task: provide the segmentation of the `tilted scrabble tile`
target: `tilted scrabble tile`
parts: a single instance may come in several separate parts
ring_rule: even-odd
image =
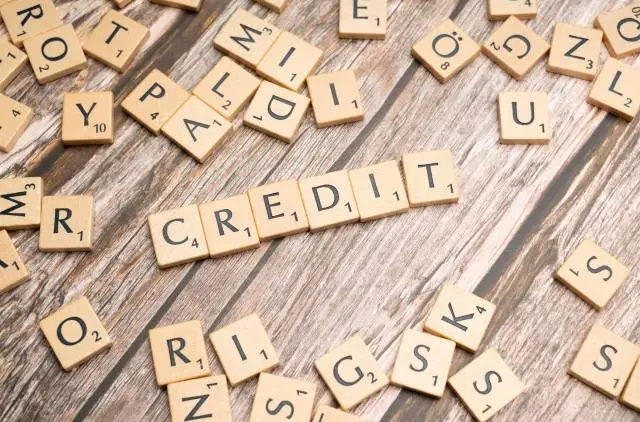
[[[384,39],[386,35],[387,21],[387,0],[340,0],[339,21],[339,38],[365,39]]]
[[[62,121],[62,143],[69,145],[100,144],[111,144],[114,138],[113,95],[109,90],[105,92],[88,92],[68,93],[64,94]]]
[[[554,277],[596,309],[601,310],[606,305],[629,275],[630,270],[590,239],[584,239],[561,267],[557,271]]]
[[[635,410],[640,411],[640,359],[635,363],[635,368],[632,373],[628,380],[624,390],[620,398],[620,402],[626,405]]]
[[[524,20],[536,18],[537,12],[537,0],[488,0],[488,16],[490,21],[504,20],[511,16],[514,16]]]
[[[252,422],[260,422],[270,420],[287,420],[293,422],[308,422],[311,418],[313,409],[316,386],[312,383],[287,377],[273,375],[268,373],[261,373],[259,377],[258,385],[249,421]]]
[[[599,60],[603,33],[599,30],[586,27],[562,23],[557,23],[555,27],[551,45],[549,60],[547,66],[548,71],[574,77],[590,80],[594,78],[598,71],[599,67]]]
[[[500,92],[498,96],[498,108],[500,127],[500,142],[504,144],[548,144],[551,139],[551,128],[548,107],[548,95],[544,92]]]
[[[280,13],[285,9],[289,2],[289,0],[254,0],[258,3],[279,13]]]
[[[311,230],[313,232],[326,229],[344,224],[358,221],[360,217],[347,171],[343,170],[299,180],[299,187]]]
[[[363,420],[357,416],[339,410],[325,405],[320,405],[315,414],[314,418],[312,422],[362,422]]]
[[[123,8],[133,1],[134,0],[112,0],[119,8]]]
[[[88,251],[92,249],[93,215],[93,196],[45,196],[42,200],[42,207],[40,231],[39,248],[42,251]]]
[[[190,96],[190,94],[167,76],[157,69],[154,69],[121,103],[122,108],[136,120],[154,134],[159,134],[161,128],[178,109]]]
[[[313,107],[314,114],[316,122],[318,128],[364,120],[364,110],[357,80],[353,70],[346,70],[337,72],[315,75],[307,78],[307,83]]]
[[[389,380],[362,339],[358,336],[353,336],[344,343],[320,358],[315,363],[316,369],[343,410],[347,410],[357,405],[389,384]]]
[[[107,349],[113,344],[108,333],[88,301],[85,297],[81,297],[68,303],[39,322],[39,326],[64,370],[69,371]]]
[[[640,52],[640,3],[634,1],[630,5],[608,12],[602,14],[597,17],[594,23],[596,27],[602,29],[604,36],[605,44],[611,56],[621,58]]]
[[[157,383],[160,387],[172,383],[201,377],[211,374],[200,321],[192,320],[172,325],[156,328],[149,330],[149,340]]]
[[[86,54],[121,73],[125,71],[133,61],[149,37],[150,32],[148,28],[134,20],[114,10],[110,10],[105,15],[91,33],[83,47]]]
[[[43,191],[42,179],[39,177],[26,177],[24,178],[18,178],[0,179],[0,229],[5,229],[10,230],[36,228],[40,226],[41,210],[41,206]]]
[[[149,215],[148,221],[157,261],[159,267],[164,268],[205,258],[209,256],[207,245],[197,205],[190,205],[184,207]]]
[[[253,188],[248,191],[248,195],[259,235],[261,241],[268,240],[279,237],[287,236],[307,231],[309,229],[309,225],[297,180],[286,180]]]
[[[636,116],[640,107],[640,86],[637,82],[640,78],[640,70],[613,58],[608,58],[593,84],[587,100],[588,103],[605,110],[610,113],[614,114],[630,121]]]
[[[388,161],[367,167],[349,171],[349,176],[359,213],[361,222],[368,221],[402,213],[407,211],[409,207],[404,185],[397,161]]]
[[[30,278],[30,275],[28,270],[23,263],[6,230],[0,230],[0,293],[3,293],[21,284]]]
[[[33,112],[29,107],[0,93],[0,151],[9,152],[15,145],[19,138],[31,121],[33,117]]]
[[[416,207],[457,202],[459,198],[459,189],[452,155],[449,150],[436,150],[403,154],[402,162],[410,207]]]
[[[496,306],[480,297],[466,291],[449,283],[444,283],[430,313],[425,322],[424,327],[425,331],[451,340],[467,351],[474,352],[478,349],[491,320],[495,312]]]
[[[194,379],[168,384],[167,389],[171,418],[172,422],[182,422],[192,420],[205,420],[221,422],[232,422],[232,417],[229,394],[226,377],[223,375],[218,375]]]
[[[244,64],[254,69],[278,37],[281,31],[273,25],[253,15],[242,8],[238,8],[236,11],[224,25],[214,39],[214,46],[218,49]]]
[[[5,26],[13,43],[20,48],[25,40],[63,25],[60,15],[52,0],[16,0],[3,5],[0,10]]]
[[[166,6],[174,7],[191,11],[199,11],[201,6],[202,0],[149,0],[154,3]]]
[[[210,334],[210,340],[229,380],[230,384],[234,386],[265,371],[272,369],[280,363],[278,355],[271,343],[262,323],[255,313],[228,325]]]
[[[488,349],[449,379],[449,385],[461,399],[467,408],[478,421],[486,421],[522,393],[524,389],[524,385],[494,349]]]
[[[451,20],[447,19],[432,31],[414,45],[412,49],[412,55],[422,63],[441,83],[445,83],[477,57],[480,52],[480,46]]]
[[[232,132],[233,125],[197,97],[192,95],[162,127],[161,131],[200,163],[204,162],[211,154]]]
[[[482,51],[505,71],[517,80],[521,80],[544,56],[550,48],[549,44],[541,37],[515,17],[511,16],[502,25],[482,46]]]
[[[27,60],[27,57],[25,53],[14,45],[8,40],[8,39],[4,38],[0,38],[0,91],[3,91],[15,78],[26,64]]]
[[[621,393],[627,381],[640,354],[640,348],[636,345],[597,324],[591,328],[570,367],[568,373],[591,387],[612,398],[617,398]]]

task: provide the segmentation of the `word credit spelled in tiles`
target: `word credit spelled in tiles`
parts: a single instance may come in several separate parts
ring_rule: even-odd
[[[149,0],[153,3],[159,4],[161,5],[173,7],[195,12],[199,11],[203,0]]]
[[[6,230],[0,230],[0,293],[3,293],[21,284],[30,278],[30,274],[28,270],[24,265]]]
[[[388,161],[367,167],[349,171],[349,176],[360,216],[360,220],[363,222],[399,214],[407,211],[409,206],[404,185],[397,161]]]
[[[226,377],[223,375],[210,376],[172,383],[167,385],[167,391],[172,422],[182,422],[192,420],[207,420],[219,422],[232,422],[232,415],[229,394]]]
[[[504,144],[546,144],[550,142],[551,138],[551,133],[550,120],[548,108],[548,95],[544,92],[501,92],[498,96],[498,108],[500,127],[500,142]]]
[[[407,190],[408,200],[411,207],[419,207],[431,205],[453,203],[457,202],[459,198],[459,189],[452,155],[449,150],[428,151],[403,154],[402,163]]]
[[[65,93],[63,102],[62,123],[62,134],[61,139],[63,144],[72,145],[99,144],[109,144],[113,142],[114,135],[113,96],[111,91],[105,92],[91,92]]]
[[[488,14],[489,21],[505,20],[511,16],[514,16],[520,19],[525,20],[532,19],[536,17],[538,9],[537,4],[537,0],[487,0]]]
[[[261,422],[271,420],[278,420],[296,422],[309,422],[312,416],[313,407],[316,387],[313,383],[286,377],[274,375],[267,373],[261,373],[259,377],[258,385],[253,404],[250,417],[249,422]]]
[[[325,405],[320,405],[317,410],[314,417],[312,422],[363,422],[363,420],[357,416]]]
[[[600,15],[595,20],[595,26],[603,31],[605,44],[611,56],[618,58],[622,58],[640,52],[640,3],[635,0],[632,4]]]
[[[580,26],[561,23],[557,23],[554,30],[547,68],[548,71],[574,77],[590,80],[594,79],[599,69],[599,63],[600,49],[603,35],[602,31],[596,29]]]
[[[46,252],[65,251],[88,251],[92,250],[93,214],[94,201],[92,196],[45,196],[42,200],[42,209],[40,230],[39,249]]]
[[[26,64],[27,60],[27,57],[25,53],[10,42],[5,38],[0,38],[0,91],[3,91],[15,78]]]
[[[317,127],[319,128],[364,120],[364,111],[360,91],[354,70],[347,70],[342,71],[311,76],[307,80],[308,90],[310,95]]]
[[[384,39],[386,35],[387,23],[387,0],[340,0],[339,5],[339,38],[364,39]]]
[[[624,404],[637,411],[640,411],[640,356],[635,365],[635,368],[632,373],[628,380],[623,392],[620,397],[620,402]]]
[[[12,42],[20,48],[25,40],[63,25],[59,12],[52,0],[16,0],[8,3],[0,8],[1,15]]]
[[[43,193],[43,185],[41,177],[28,177],[24,178],[18,178],[0,179],[0,229],[12,230],[36,228],[40,226],[41,212],[41,205]]]
[[[14,146],[33,118],[33,112],[31,108],[0,93],[0,151],[9,152]]]
[[[640,69],[635,68],[625,63],[613,58],[608,58],[593,84],[587,100],[588,103],[621,117],[629,121],[633,120],[640,109],[640,86],[637,82],[640,78]]]
[[[297,180],[293,179],[261,186],[250,189],[248,193],[258,232],[261,241],[302,233],[310,229]]]

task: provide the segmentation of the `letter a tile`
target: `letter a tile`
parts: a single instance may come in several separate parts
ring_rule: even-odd
[[[620,398],[620,402],[624,404],[637,411],[640,411],[640,358],[636,363],[635,368],[630,377]]]
[[[640,109],[640,86],[637,82],[640,78],[640,70],[613,58],[608,58],[593,84],[587,100],[588,103],[630,121],[634,119]]]
[[[232,415],[229,394],[226,377],[223,375],[218,375],[194,379],[168,384],[167,389],[171,418],[172,422],[182,422],[192,420],[204,420],[214,422],[232,422]]]
[[[551,137],[551,128],[548,107],[548,95],[544,92],[500,92],[498,98],[498,107],[500,127],[500,142],[504,144],[549,144]]]
[[[289,180],[274,183],[250,189],[248,194],[259,235],[261,241],[300,233],[309,230],[309,225],[297,180]]]
[[[24,265],[6,230],[0,230],[0,294],[5,292],[21,284],[30,278],[29,270]]]
[[[593,80],[599,69],[599,60],[603,33],[599,30],[586,27],[561,23],[557,23],[554,30],[549,59],[547,66],[548,71],[587,80]]]
[[[399,214],[407,211],[409,206],[403,181],[396,161],[388,161],[367,167],[349,171],[349,176],[362,222]]]
[[[63,25],[59,12],[52,0],[15,0],[4,5],[0,10],[6,28],[13,43],[18,47],[22,47],[24,39],[25,40]]]
[[[313,383],[286,377],[273,375],[268,373],[260,373],[258,384],[249,422],[260,422],[272,420],[279,420],[295,422],[308,422],[311,418],[313,409],[316,387]]]
[[[384,39],[386,35],[387,21],[387,0],[340,0],[339,25],[339,38],[364,39]]]
[[[91,92],[65,93],[63,102],[62,125],[62,142],[67,145],[104,144],[112,144],[114,136],[113,99],[112,91],[105,92]]]
[[[0,151],[5,152],[9,152],[14,146],[33,118],[33,111],[27,106],[0,93]]]
[[[355,74],[353,70],[346,70],[337,72],[321,74],[312,76],[307,79],[307,83],[312,104],[317,127],[319,128],[360,121],[364,119],[364,111],[358,83]]]
[[[0,179],[0,229],[12,230],[36,228],[40,226],[41,212],[41,206],[43,191],[42,179],[39,177],[30,177],[26,178],[20,178]]]
[[[318,408],[312,422],[363,422],[363,420],[357,416],[325,405],[318,406]]]
[[[634,1],[630,5],[608,12],[602,14],[597,17],[594,24],[598,28],[603,30],[604,34],[605,44],[611,56],[619,59],[640,52],[640,3]]]
[[[94,202],[92,196],[44,196],[42,202],[41,224],[40,229],[39,249],[46,252],[67,251],[88,251],[92,250],[93,214]]]

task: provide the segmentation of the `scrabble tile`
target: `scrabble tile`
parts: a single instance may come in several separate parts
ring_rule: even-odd
[[[611,56],[618,58],[622,58],[640,52],[640,3],[635,1],[631,4],[602,14],[597,17],[594,23],[595,26],[603,31],[605,44]]]
[[[302,86],[307,76],[314,72],[320,62],[323,53],[320,49],[288,32],[282,32],[263,58],[258,64],[257,69],[257,73],[264,78],[294,91],[298,91]]]
[[[40,321],[39,326],[61,365],[65,371],[69,371],[109,348],[112,344],[111,338],[89,302],[85,297],[79,297],[63,306]]]
[[[93,214],[94,201],[92,196],[44,196],[42,200],[42,207],[39,246],[40,251],[88,251],[92,249]]]
[[[149,340],[157,384],[163,386],[172,383],[206,376],[210,374],[210,369],[203,336],[201,322],[197,320],[192,320],[172,325],[156,328],[149,330]]]
[[[135,0],[112,0],[119,8],[123,8],[127,6],[129,4]]]
[[[16,0],[3,5],[0,10],[4,23],[11,40],[16,46],[21,47],[26,39],[33,37],[63,25],[59,12],[52,0]]]
[[[268,373],[260,373],[258,385],[249,421],[252,422],[259,422],[271,420],[278,420],[296,422],[309,422],[312,416],[316,387],[313,383],[286,377],[273,375]]]
[[[288,143],[293,142],[306,111],[310,101],[308,97],[302,95],[279,86],[267,81],[263,81],[245,113],[243,120],[244,124],[254,129],[267,134]]]
[[[477,57],[480,52],[480,46],[450,19],[446,19],[432,31],[414,45],[412,49],[412,55],[422,63],[441,83],[445,83]]]
[[[517,80],[522,80],[527,73],[541,60],[550,48],[549,44],[541,37],[515,17],[511,16],[502,25],[482,46],[482,51],[492,60],[506,72]]]
[[[226,377],[223,375],[218,375],[194,379],[168,384],[167,389],[171,418],[172,422],[182,422],[192,420],[203,420],[221,422],[232,422],[232,415],[229,394]]]
[[[209,251],[210,257],[217,257],[256,248],[260,245],[258,234],[253,214],[247,194],[242,194],[235,196],[199,205],[200,215]]]
[[[548,71],[582,79],[593,80],[599,68],[599,62],[600,52],[603,34],[600,30],[586,27],[562,23],[557,23],[555,27],[551,45],[549,60],[547,66]]]
[[[633,120],[640,108],[640,84],[637,83],[640,77],[640,69],[634,68],[618,60],[612,58],[608,58],[593,84],[587,100],[588,103],[612,113],[629,121]]]
[[[367,167],[349,171],[349,177],[354,194],[361,221],[367,221],[399,214],[407,211],[409,206],[404,186],[397,161],[388,161]]]
[[[460,194],[452,155],[449,150],[435,150],[404,154],[402,158],[402,163],[407,190],[408,200],[411,207],[418,207],[439,204],[454,203],[458,201]]]
[[[161,5],[173,7],[196,12],[200,10],[202,0],[149,0],[153,3],[159,4]]]
[[[362,422],[363,420],[357,416],[330,407],[325,405],[320,405],[316,413],[312,422]]]
[[[288,0],[254,0],[258,3],[279,13],[280,13],[285,9],[288,4]]]
[[[452,341],[410,329],[404,332],[393,371],[390,376],[392,384],[426,394],[433,397],[442,397],[445,389],[456,344]]]
[[[586,337],[571,365],[568,372],[572,376],[605,395],[611,398],[617,398],[621,393],[627,381],[640,354],[640,347],[619,336],[596,323]]]
[[[36,228],[40,226],[41,209],[41,205],[43,193],[43,186],[41,177],[27,177],[21,178],[0,179],[0,229],[12,230]]]
[[[498,108],[500,127],[500,142],[504,144],[548,144],[551,139],[551,128],[548,107],[548,95],[544,92],[500,92],[498,96]]]
[[[387,21],[387,0],[340,0],[339,21],[339,38],[364,39],[384,39],[386,35]]]
[[[449,283],[445,283],[441,288],[438,296],[424,325],[425,331],[435,335],[449,339],[455,342],[462,348],[473,353],[478,349],[496,309],[494,304]]]
[[[114,138],[113,95],[109,90],[105,92],[77,92],[64,94],[62,121],[62,143],[69,145],[102,144],[111,144]]]
[[[165,268],[206,258],[209,254],[203,228],[197,205],[189,205],[183,207],[150,215],[148,221],[157,261],[160,268]]]
[[[3,91],[15,78],[21,71],[26,64],[27,60],[26,54],[21,50],[15,46],[5,38],[0,38],[0,91]]]
[[[271,342],[257,314],[253,314],[228,325],[210,334],[210,340],[231,385],[234,386],[265,371],[272,369],[280,364],[278,355]]]
[[[347,410],[355,406],[382,389],[389,384],[388,378],[371,353],[362,339],[357,335],[352,337],[342,344],[317,360],[315,366],[320,375],[343,410]]]
[[[220,30],[214,39],[214,47],[251,68],[255,69],[258,64],[275,41],[281,32],[277,27],[253,15],[242,8],[238,8],[235,12]]]
[[[494,349],[488,349],[449,379],[449,385],[461,399],[466,407],[478,421],[486,421],[522,393],[524,389],[524,385]]]
[[[629,269],[590,239],[584,239],[555,274],[555,278],[562,283],[596,309],[601,310],[606,305],[629,275]]]
[[[535,18],[537,14],[537,0],[488,0],[488,17],[490,21],[504,20],[511,16],[514,16],[520,19],[526,20]]]
[[[88,56],[95,59],[121,73],[125,71],[132,63],[148,39],[150,32],[148,28],[134,20],[114,10],[109,10],[93,30],[84,44],[83,49]]]
[[[204,162],[211,154],[231,133],[233,128],[232,124],[197,97],[192,95],[162,127],[161,131],[200,163]]]
[[[33,118],[33,112],[29,107],[4,95],[0,94],[0,151],[5,152],[9,152],[15,145],[18,140]]]
[[[21,284],[30,278],[30,273],[23,263],[6,230],[0,230],[0,294],[5,292]]]
[[[265,241],[270,239],[292,235],[309,230],[309,225],[297,180],[293,179],[278,182],[253,188],[248,191],[249,198],[260,240]]]
[[[299,180],[299,186],[304,206],[309,222],[310,230],[314,232],[358,221],[360,217],[347,170],[339,171]]]
[[[364,119],[364,111],[361,96],[355,74],[353,70],[346,70],[337,72],[321,74],[312,76],[307,79],[307,83],[313,107],[316,124],[319,128],[360,121]]]
[[[167,76],[157,69],[154,69],[121,103],[122,108],[136,120],[150,131],[156,135],[159,134],[161,128],[169,119],[190,96],[190,94]]]
[[[626,385],[620,397],[620,402],[626,405],[635,410],[640,411],[640,358],[636,363],[635,368],[632,373],[628,380]]]
[[[232,120],[243,107],[247,104],[258,88],[260,80],[235,62],[224,55],[213,68],[198,85],[194,88],[193,93],[195,95],[228,120]]]

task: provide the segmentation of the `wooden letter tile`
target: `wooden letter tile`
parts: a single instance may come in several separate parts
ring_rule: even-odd
[[[62,125],[62,143],[69,145],[100,144],[112,144],[114,136],[113,99],[112,91],[104,92],[91,92],[65,93],[63,102]]]
[[[505,71],[517,80],[521,80],[544,56],[550,48],[549,44],[541,37],[519,20],[518,18],[511,16],[502,25],[483,45],[482,49],[485,54]]]
[[[613,58],[608,58],[593,84],[587,102],[608,112],[616,115],[630,121],[636,116],[640,107],[640,86],[637,82],[640,78],[640,70]]]
[[[295,234],[307,231],[309,226],[297,180],[288,180],[257,187],[250,189],[248,193],[259,236],[261,241]]]
[[[159,4],[161,5],[173,7],[196,12],[200,10],[202,0],[149,0],[153,3]]]
[[[132,2],[134,1],[132,0],[112,0],[119,8],[123,8],[125,7]]]
[[[504,20],[511,16],[514,16],[522,20],[526,20],[535,18],[537,14],[537,0],[488,0],[488,16],[490,21]]]
[[[45,196],[42,200],[42,208],[39,246],[40,251],[88,251],[92,249],[93,214],[94,201],[92,196]]]
[[[357,416],[339,410],[325,405],[318,406],[318,408],[312,422],[363,422],[363,420]]]
[[[42,179],[39,177],[22,178],[0,179],[0,229],[10,230],[36,228],[40,226],[41,206],[43,191]]]
[[[498,108],[500,127],[500,142],[504,144],[548,144],[551,139],[551,129],[548,105],[548,95],[544,92],[500,92],[498,98]]]
[[[634,1],[630,5],[599,15],[596,19],[594,24],[604,32],[604,36],[605,44],[611,56],[621,58],[640,52],[640,3]]]
[[[459,189],[452,155],[449,150],[436,150],[404,154],[402,161],[407,190],[410,207],[416,207],[457,202],[459,198]]]
[[[263,372],[271,369],[279,365],[279,358],[257,314],[252,314],[210,334],[210,340],[232,386],[236,385]]]
[[[15,145],[18,140],[33,118],[33,112],[29,107],[0,93],[0,151],[9,152]]]
[[[364,120],[364,110],[357,80],[353,70],[346,70],[337,72],[323,74],[312,76],[307,79],[307,83],[313,107],[316,122],[316,126],[320,128]]]
[[[635,410],[640,411],[640,358],[636,363],[635,368],[632,373],[630,377],[620,398],[620,402],[626,405]]]
[[[26,54],[21,50],[8,41],[8,39],[4,38],[0,38],[0,91],[3,91],[15,78],[26,64],[27,60]]]
[[[449,379],[449,385],[461,399],[467,408],[478,421],[486,421],[513,400],[524,391],[524,385],[494,349],[488,349]]]
[[[339,23],[339,38],[364,39],[384,39],[386,35],[387,21],[387,0],[340,0]]]
[[[549,59],[547,66],[548,71],[582,79],[593,80],[599,68],[599,62],[600,52],[603,34],[600,30],[586,27],[561,23],[557,23],[553,35]]]
[[[226,377],[223,375],[218,375],[194,379],[168,384],[167,389],[171,418],[172,422],[182,422],[192,420],[198,420],[214,422],[232,422],[232,417],[229,394]]]
[[[258,3],[279,13],[280,13],[285,9],[288,4],[289,0],[254,0]]]
[[[64,370],[69,371],[110,347],[112,343],[108,333],[96,314],[86,297],[80,297],[65,305],[40,321],[39,326]]]
[[[250,417],[249,422],[277,421],[308,422],[312,416],[316,386],[312,383],[300,380],[274,375],[267,373],[260,373],[258,385]]]
[[[23,263],[6,230],[0,230],[0,294],[5,292],[21,284],[30,278],[30,275],[28,270]]]
[[[60,15],[52,0],[15,0],[4,5],[0,10],[5,26],[13,43],[20,48],[23,44],[23,41],[27,39],[43,33],[60,26],[63,25]]]

